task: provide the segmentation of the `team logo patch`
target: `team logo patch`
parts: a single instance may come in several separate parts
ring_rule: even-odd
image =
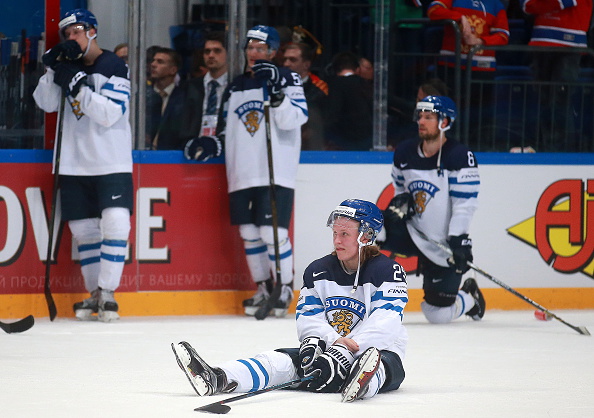
[[[354,299],[343,297],[331,297],[326,299],[325,304],[326,316],[329,324],[334,328],[336,332],[342,336],[350,334],[353,329],[363,318],[366,312],[366,307],[361,301]]]
[[[430,201],[440,189],[431,183],[426,181],[421,180],[417,180],[409,184],[408,188],[410,192],[414,199],[416,212],[418,215],[422,215]]]
[[[262,120],[264,116],[263,107],[263,102],[254,100],[255,101],[250,101],[243,104],[238,107],[235,112],[243,123],[246,128],[247,132],[253,137],[258,130],[260,126]]]
[[[77,120],[80,120],[84,115],[80,107],[81,104],[80,101],[76,100],[70,96],[68,96],[68,100],[70,105],[72,109],[73,114],[76,116]]]

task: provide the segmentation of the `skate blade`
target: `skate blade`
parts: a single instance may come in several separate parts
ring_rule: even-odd
[[[118,320],[120,319],[120,317],[118,313],[114,311],[102,311],[100,310],[98,314],[98,319],[101,321],[106,323]]]
[[[369,382],[378,369],[380,364],[381,359],[379,351],[374,348],[373,349],[369,349],[364,352],[358,366],[359,369],[357,375],[352,377],[351,381],[345,388],[342,393],[342,402],[352,402],[357,399],[359,395],[363,396],[364,393],[360,393],[368,386]]]
[[[184,373],[197,395],[202,396],[207,396],[209,388],[203,381],[200,377],[195,377],[185,364],[190,364],[190,355],[187,350],[183,345],[177,344],[172,343],[171,346],[173,351],[176,358],[177,363],[180,368]]]
[[[75,311],[75,316],[77,320],[82,321],[96,321],[98,318],[94,313],[92,309],[79,309]]]
[[[256,313],[259,308],[259,306],[247,306],[249,307],[244,307],[244,311],[246,316],[255,316]]]
[[[280,318],[285,318],[288,312],[288,308],[274,308],[274,313],[275,317]]]

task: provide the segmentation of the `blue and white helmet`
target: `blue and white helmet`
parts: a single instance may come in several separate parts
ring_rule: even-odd
[[[449,121],[447,129],[449,129],[457,117],[457,109],[453,100],[445,96],[427,96],[418,102],[415,110],[413,120],[418,121],[419,117],[419,113],[425,111],[437,113],[440,125],[444,118],[448,117]]]
[[[87,31],[92,28],[95,28],[97,31],[98,25],[97,20],[93,13],[85,9],[74,9],[69,11],[65,14],[63,19],[58,24],[60,33],[64,38],[64,29],[74,24],[83,24]]]
[[[365,237],[371,239],[367,245],[373,244],[383,226],[383,216],[380,210],[375,204],[368,201],[357,199],[348,199],[344,201],[331,212],[327,222],[327,226],[332,227],[336,219],[340,217],[344,217],[352,219],[360,223],[359,230],[360,234]]]
[[[267,44],[270,49],[274,50],[278,50],[280,46],[280,38],[279,34],[275,28],[273,27],[262,25],[257,25],[248,30],[246,37],[246,46],[250,39],[258,40]]]

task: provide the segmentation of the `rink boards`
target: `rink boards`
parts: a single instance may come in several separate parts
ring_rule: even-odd
[[[251,294],[253,288],[243,257],[243,247],[236,228],[229,225],[224,161],[220,158],[208,163],[187,163],[179,152],[134,152],[135,204],[127,263],[117,297],[122,315],[180,315],[240,313],[240,301]],[[471,228],[475,264],[496,278],[550,309],[594,309],[594,156],[590,154],[478,154],[481,180],[480,203]],[[51,194],[51,152],[0,150],[0,318],[15,318],[30,314],[48,316],[43,291]],[[292,226],[295,260],[295,289],[300,287],[302,274],[307,264],[331,251],[331,233],[325,226],[329,212],[345,198],[359,198],[377,202],[380,207],[388,202],[392,194],[390,182],[391,152],[303,152],[297,180],[294,218]],[[56,231],[59,238],[57,261],[51,268],[51,285],[60,316],[71,316],[71,305],[86,294],[70,233],[66,227]],[[530,305],[477,274],[480,286],[484,289],[489,309],[533,309]],[[410,310],[418,310],[422,299],[421,278],[415,275],[416,259],[399,260],[409,270]]]

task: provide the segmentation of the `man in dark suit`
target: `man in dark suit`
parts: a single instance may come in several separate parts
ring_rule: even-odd
[[[147,83],[146,108],[146,144],[148,149],[159,150],[175,150],[183,148],[181,121],[180,116],[183,112],[185,99],[184,87],[177,85],[177,74],[181,64],[181,59],[178,53],[172,49],[166,48],[157,48],[150,65],[150,83]]]
[[[189,80],[185,86],[186,96],[182,126],[184,141],[200,136],[211,136],[215,135],[216,128],[222,95],[228,83],[227,53],[225,33],[218,31],[212,31],[205,36],[205,44],[202,52],[207,72],[204,76]]]

